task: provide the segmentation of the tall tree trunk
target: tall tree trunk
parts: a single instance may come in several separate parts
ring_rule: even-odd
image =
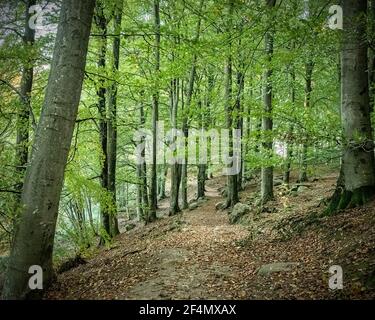
[[[272,81],[271,77],[273,72],[272,67],[268,65],[264,75],[264,90],[263,94],[264,98],[264,114],[262,121],[262,129],[265,134],[263,145],[263,148],[266,153],[267,158],[271,157],[273,150],[272,132],[273,130],[272,107]],[[274,198],[273,187],[273,169],[272,165],[267,167],[262,167],[261,176],[261,201],[263,205]],[[266,32],[265,41],[265,52],[267,56],[267,60],[268,64],[271,64],[273,56],[273,45],[274,37],[272,28]],[[266,3],[269,8],[275,7],[275,0],[266,0]]]
[[[156,220],[157,200],[157,148],[158,144],[157,129],[157,125],[159,114],[159,81],[157,81],[156,87],[153,94],[152,99],[153,104],[152,117],[152,129],[153,133],[152,152],[151,184],[150,197],[150,210],[147,219],[147,223],[152,222]],[[155,62],[155,74],[158,80],[159,79],[160,67],[160,5],[160,0],[154,0],[154,18],[155,40],[154,48]]]
[[[179,194],[181,175],[181,165],[178,160],[178,155],[176,151],[174,155],[176,159],[176,163],[171,164],[171,182],[170,199],[170,203],[169,216],[174,215],[180,212],[181,210],[179,206]],[[176,149],[178,149],[178,139],[181,139],[181,137],[177,137],[177,124],[179,97],[179,92],[180,92],[178,79],[174,79],[171,84],[171,123],[174,136],[172,143],[176,143]]]
[[[368,40],[370,42],[369,51],[369,76],[370,98],[370,112],[371,114],[374,110],[375,106],[375,0],[372,0],[368,2],[369,8],[368,6],[368,10],[369,34],[370,36]]]
[[[159,180],[157,185],[158,189],[158,200],[162,200],[166,198],[166,178],[168,171],[168,167],[165,162],[165,158],[164,160],[164,164],[159,166],[159,175],[158,180]]]
[[[36,290],[32,292],[28,284],[30,274],[28,273],[30,266],[37,265],[41,266],[43,270],[43,289],[47,288],[53,277],[52,256],[55,232],[61,191],[63,185],[64,173],[76,119],[83,81],[91,23],[95,4],[95,0],[64,0],[62,5],[53,58],[42,112],[36,134],[30,164],[27,168],[21,200],[22,212],[16,230],[15,238],[12,246],[9,263],[3,290],[3,299],[24,299],[37,294]]]
[[[197,199],[202,198],[205,196],[205,184],[207,176],[206,174],[207,162],[207,157],[202,157],[204,158],[199,157],[198,167],[197,182]],[[204,131],[206,128],[205,110],[203,108],[203,104],[201,100],[200,99],[198,104],[199,108],[199,111],[201,115],[200,124],[201,128],[202,136],[204,135]],[[199,149],[199,154],[201,154],[201,150]],[[207,151],[205,150],[204,150],[203,154]],[[201,148],[200,144],[199,148]]]
[[[310,109],[311,100],[312,86],[312,77],[314,65],[313,60],[312,62],[311,60],[306,63],[305,68],[306,75],[305,76],[305,106],[304,104],[305,109]],[[305,136],[305,140],[303,144],[302,155],[302,169],[300,173],[299,179],[299,182],[304,182],[308,181],[307,170],[307,160],[308,146],[308,142],[306,141],[309,137]]]
[[[99,121],[101,150],[102,154],[101,169],[101,173],[100,177],[101,181],[101,185],[103,192],[109,192],[108,177],[108,151],[107,147],[108,143],[108,123],[107,118],[106,97],[107,91],[104,80],[102,77],[98,79],[99,85],[97,91],[98,102],[97,105],[100,119]],[[101,1],[97,1],[95,17],[95,22],[100,32],[99,43],[99,53],[97,65],[99,71],[103,71],[106,66],[107,40],[107,20],[104,14],[103,5]],[[101,244],[104,244],[106,238],[111,236],[111,214],[109,210],[110,206],[105,196],[104,202],[102,199],[100,207],[103,231],[105,232],[101,239]]]
[[[23,181],[28,161],[29,143],[29,128],[31,104],[31,96],[33,81],[33,73],[34,71],[32,58],[24,64],[22,73],[20,93],[21,95],[21,101],[17,116],[17,122],[16,161],[17,171],[19,175],[16,190],[20,192],[22,191]],[[35,38],[35,30],[29,27],[29,23],[31,16],[29,12],[30,8],[36,4],[36,0],[27,0],[25,8],[25,29],[23,39],[25,48],[30,49],[34,46]],[[17,207],[19,204],[20,196],[17,195]]]
[[[189,131],[188,122],[188,116],[192,98],[194,90],[194,85],[196,73],[197,55],[198,54],[194,53],[189,77],[187,90],[186,97],[186,102],[184,112],[182,130],[184,134],[185,138],[185,160],[181,167],[181,195],[182,209],[188,208],[187,190],[188,172],[188,154],[187,150],[188,142]],[[201,29],[201,15],[199,15],[198,21],[196,27],[196,33],[194,38],[193,43],[197,43],[199,40]],[[202,12],[204,1],[200,0],[199,13]]]
[[[285,168],[283,179],[284,184],[289,185],[290,183],[291,164],[293,155],[293,142],[292,138],[294,129],[294,124],[292,123],[289,128],[287,139],[286,149],[287,149]],[[295,106],[295,95],[296,97],[295,82],[296,79],[294,67],[293,65],[290,73],[291,81],[291,102],[294,110]]]
[[[109,116],[108,127],[108,139],[107,143],[108,163],[108,190],[111,194],[112,198],[112,206],[114,209],[111,215],[110,232],[112,237],[119,234],[117,214],[116,187],[116,175],[117,153],[117,102],[118,86],[115,81],[110,88],[108,111]],[[113,44],[112,46],[113,56],[112,72],[115,77],[119,70],[120,56],[120,37],[122,16],[123,4],[123,0],[119,0],[115,5],[114,22],[114,34],[116,35],[113,39]]]
[[[245,77],[244,72],[243,63],[240,63],[240,69],[237,73],[237,90],[236,105],[237,123],[238,121],[237,127],[241,132],[241,152],[240,150],[241,158],[241,166],[240,171],[237,177],[237,182],[239,191],[240,190],[242,190],[243,186],[244,169],[243,162],[243,151],[245,146],[243,142],[243,131],[244,127],[243,114],[243,104],[242,106],[243,95],[245,83]],[[240,59],[242,62],[242,55],[240,55]],[[241,42],[238,44],[241,45]]]
[[[140,202],[139,204],[140,208],[139,212],[142,216],[139,216],[140,220],[147,223],[148,212],[149,208],[149,204],[147,184],[147,168],[146,161],[142,161],[144,162],[137,165],[137,171],[139,175],[139,179],[140,185],[138,185],[140,193]],[[144,111],[144,103],[143,92],[141,92],[141,102],[139,110],[140,122],[140,128],[144,128],[146,121]],[[145,150],[143,147],[141,154],[141,158],[145,159]],[[145,144],[144,137],[141,142]]]
[[[374,149],[370,116],[369,88],[367,71],[368,65],[368,50],[366,42],[363,37],[366,31],[366,21],[362,18],[366,15],[367,4],[366,0],[343,0],[344,22],[343,43],[341,55],[341,110],[344,139],[345,137],[342,164],[342,170],[339,180],[344,187],[339,188],[339,184],[327,213],[333,212],[338,209],[348,208],[361,205],[368,201],[375,194],[375,172]]]
[[[233,132],[233,128],[238,125],[237,120],[238,115],[234,111],[232,99],[232,54],[232,43],[231,39],[233,12],[234,8],[234,4],[233,0],[228,0],[228,23],[227,27],[228,39],[228,48],[227,59],[225,67],[225,109],[227,121],[226,125],[229,132],[229,158],[233,158],[233,162],[227,166],[231,167],[236,166],[236,161],[234,157]],[[234,207],[235,204],[239,202],[238,188],[238,184],[237,180],[238,176],[238,173],[229,172],[227,176],[227,197],[225,207],[230,208]]]

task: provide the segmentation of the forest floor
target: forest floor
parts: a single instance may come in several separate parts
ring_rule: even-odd
[[[261,214],[254,204],[258,190],[253,183],[247,186],[241,193],[241,202],[251,204],[252,211],[238,224],[230,225],[226,211],[217,211],[214,205],[223,200],[218,190],[226,184],[224,176],[207,181],[207,200],[194,210],[185,210],[180,216],[167,217],[168,198],[161,202],[157,222],[144,226],[137,225],[133,230],[122,233],[110,247],[101,249],[99,253],[73,269],[58,275],[57,280],[46,295],[45,299],[346,299],[375,299],[375,201],[362,208],[345,211],[331,217],[321,216],[324,207],[321,202],[334,191],[336,176],[326,175],[304,185],[299,191],[289,192],[281,185],[276,187],[277,197]],[[344,275],[344,290],[330,290],[328,285],[329,269],[331,265],[341,265]]]

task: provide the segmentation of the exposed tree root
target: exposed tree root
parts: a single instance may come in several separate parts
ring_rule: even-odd
[[[345,190],[345,188],[341,186],[338,186],[335,191],[330,201],[329,205],[325,211],[325,215],[329,215],[333,214],[338,211],[352,208],[362,206],[368,202],[374,197],[375,193],[375,186],[367,186],[356,189],[352,191]]]

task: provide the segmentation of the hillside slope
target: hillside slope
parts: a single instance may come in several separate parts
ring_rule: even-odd
[[[54,285],[46,295],[45,299],[329,299],[356,298],[375,299],[375,201],[360,209],[348,210],[332,217],[322,217],[322,200],[333,192],[336,176],[327,176],[294,191],[288,191],[282,186],[277,187],[278,198],[260,214],[254,204],[256,196],[255,187],[251,184],[241,194],[241,200],[253,206],[250,214],[243,218],[241,224],[230,225],[226,211],[217,211],[214,205],[222,199],[218,191],[225,183],[225,179],[221,177],[208,181],[206,201],[200,203],[199,207],[175,217],[167,217],[165,206],[161,205],[160,220],[144,227],[139,226],[119,236],[111,248],[103,249],[86,263],[59,275]],[[333,265],[341,265],[344,273],[344,289],[333,291],[328,288],[329,268]]]

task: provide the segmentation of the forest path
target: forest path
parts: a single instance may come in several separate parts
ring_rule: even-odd
[[[222,199],[217,189],[222,186],[221,179],[209,180],[206,190],[206,201],[198,209],[185,211],[180,220],[176,221],[178,233],[167,234],[161,241],[161,248],[153,255],[154,265],[157,271],[153,277],[137,284],[130,289],[124,298],[131,299],[204,299],[231,298],[230,294],[227,290],[228,285],[239,271],[239,266],[232,263],[238,258],[233,250],[236,241],[246,237],[248,233],[245,228],[239,225],[229,225],[227,213],[215,211],[215,204]]]
[[[118,236],[110,247],[103,248],[84,264],[58,275],[57,280],[46,295],[46,299],[252,299],[306,299],[373,298],[375,291],[373,287],[375,253],[374,249],[375,237],[375,201],[359,209],[355,209],[330,217],[317,217],[322,197],[328,197],[335,188],[336,177],[331,175],[320,178],[301,191],[289,195],[282,195],[282,186],[274,188],[278,193],[278,199],[268,205],[273,213],[250,214],[251,221],[242,225],[229,225],[227,212],[216,211],[215,204],[222,200],[218,191],[225,183],[225,177],[220,177],[207,181],[207,200],[194,210],[186,210],[181,214],[171,217],[167,216],[168,199],[161,202],[158,221],[145,226],[138,225],[133,229]],[[345,270],[345,290],[337,292],[328,289],[328,269],[334,264],[343,266]],[[252,203],[258,191],[251,184],[241,194],[241,202]],[[358,279],[364,279],[362,285]]]
[[[214,205],[223,199],[217,190],[225,184],[224,177],[219,177],[208,181],[206,189],[206,201],[198,208],[194,210],[185,210],[182,214],[171,218],[165,216],[154,223],[141,228],[137,228],[121,235],[115,245],[87,263],[60,275],[58,280],[54,287],[57,291],[48,293],[50,298],[95,299],[101,298],[114,299],[228,299],[241,297],[241,292],[237,286],[245,284],[240,273],[243,267],[236,249],[236,241],[243,239],[249,234],[246,228],[240,225],[229,225],[226,212],[217,212]],[[161,205],[161,211],[166,209]]]

